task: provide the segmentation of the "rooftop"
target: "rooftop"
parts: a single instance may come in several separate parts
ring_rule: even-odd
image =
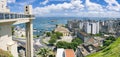
[[[80,31],[79,33],[84,36],[88,36],[89,35],[84,32]]]
[[[59,48],[58,50],[57,48],[57,52],[56,57],[63,57],[64,53],[64,49],[63,48]]]
[[[73,49],[65,49],[65,57],[75,57],[75,54]]]
[[[63,32],[69,33],[69,30],[67,28],[60,26],[59,26],[54,30],[56,31],[60,31],[58,32],[65,33]]]

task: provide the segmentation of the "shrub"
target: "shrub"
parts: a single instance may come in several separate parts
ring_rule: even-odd
[[[13,57],[10,53],[1,49],[0,50],[0,57]]]

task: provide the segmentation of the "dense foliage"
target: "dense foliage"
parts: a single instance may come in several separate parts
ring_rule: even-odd
[[[10,53],[1,49],[0,50],[0,57],[13,57]]]
[[[120,47],[120,38],[117,39],[112,43],[108,46],[102,50],[96,53],[91,54],[86,57],[120,57],[120,49],[119,51]],[[108,38],[111,39],[112,39],[112,37]]]
[[[110,36],[107,38],[106,39],[103,43],[103,46],[106,47],[108,46],[116,40],[115,37],[111,36]]]
[[[57,40],[57,36],[53,34],[52,36],[51,34],[51,39],[49,40],[49,44],[54,44]]]
[[[57,42],[56,46],[58,47],[56,48],[60,48],[69,49],[74,49],[75,50],[77,46],[77,43],[69,43],[64,41],[60,41],[58,42]]]
[[[76,50],[77,46],[82,43],[81,39],[77,38],[73,39],[71,43],[65,42],[66,41],[61,41],[57,42],[56,46],[58,47],[56,48],[63,48],[68,49],[72,49]]]
[[[38,53],[38,55],[42,55],[40,56],[45,57],[49,56],[49,54],[50,50],[47,48],[41,48]]]
[[[15,27],[13,26],[11,27],[12,31],[12,34],[13,36],[15,31],[14,30]]]
[[[46,36],[49,37],[51,36],[51,32],[46,32]]]
[[[41,48],[38,52],[37,54],[40,56],[45,57],[55,57],[52,50],[51,50],[47,48]]]
[[[49,37],[49,33],[51,35],[51,39],[49,40],[49,44],[54,44],[57,40],[58,38],[59,40],[62,35],[63,37],[63,34],[59,32],[54,32],[53,34],[52,32],[52,36],[49,32],[48,35]]]
[[[83,43],[81,39],[80,38],[76,38],[71,41],[74,42],[78,44],[78,45],[82,43]]]
[[[61,38],[59,37],[64,35],[63,34],[59,32],[55,32],[56,37],[59,39]]]

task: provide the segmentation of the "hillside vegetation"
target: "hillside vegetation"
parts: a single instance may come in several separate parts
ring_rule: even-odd
[[[111,44],[106,48],[98,52],[91,54],[85,57],[120,57],[120,36],[116,41]]]
[[[0,50],[0,57],[13,57],[10,53],[1,49]]]

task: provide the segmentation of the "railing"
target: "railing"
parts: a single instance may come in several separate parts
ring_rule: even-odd
[[[0,13],[0,20],[7,19],[11,19],[24,18],[33,18],[34,16],[35,15],[30,15],[22,14],[10,13]]]

